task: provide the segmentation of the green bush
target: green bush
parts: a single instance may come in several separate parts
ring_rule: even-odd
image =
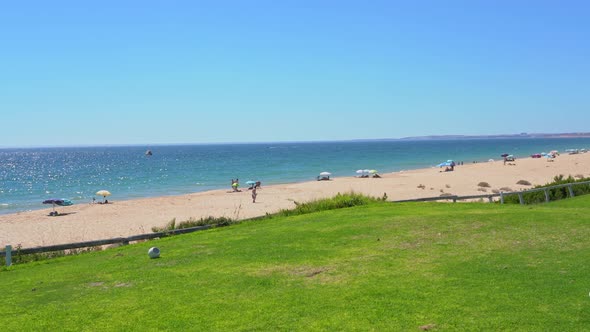
[[[305,203],[294,202],[296,206],[294,209],[285,209],[273,214],[266,214],[265,216],[252,218],[247,220],[254,220],[267,219],[276,217],[300,215],[322,211],[372,204],[377,202],[386,201],[388,197],[386,193],[380,198],[375,198],[359,194],[353,193],[342,194],[338,193],[335,197],[331,198],[315,200]],[[153,227],[152,232],[164,232],[172,230],[207,225],[211,225],[215,227],[227,226],[239,222],[230,218],[222,217],[214,217],[210,216],[206,218],[196,219],[192,218],[186,221],[178,223],[173,218],[165,227]]]
[[[590,181],[590,178],[583,178],[577,179],[571,176],[571,175],[566,178],[562,175],[554,176],[553,182],[543,185],[534,186],[537,188],[544,188],[557,185],[581,182]],[[539,192],[525,193],[523,195],[523,199],[526,204],[533,204],[545,202],[545,195],[544,191],[537,191]],[[548,189],[550,201],[563,199],[569,197],[569,192],[567,187],[563,187],[561,188]],[[572,188],[575,196],[590,194],[590,185],[573,185]],[[519,200],[518,195],[504,196],[504,202],[510,204],[519,204]]]
[[[182,229],[200,226],[210,225],[216,227],[221,227],[228,226],[236,222],[230,218],[224,217],[217,217],[209,216],[209,217],[197,219],[191,217],[189,220],[183,221],[177,224],[175,218],[170,221],[166,226],[162,227],[152,227],[152,232],[164,232],[173,230],[178,229]]]
[[[338,193],[335,197],[332,198],[316,200],[305,203],[301,203],[295,202],[296,207],[293,209],[284,209],[275,214],[266,216],[266,217],[281,216],[289,216],[298,215],[317,212],[321,211],[338,209],[371,204],[378,202],[387,200],[387,196],[385,193],[382,199],[362,195],[353,192],[349,193],[343,194]]]

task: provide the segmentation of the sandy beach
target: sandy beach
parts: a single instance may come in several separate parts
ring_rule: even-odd
[[[536,159],[531,158],[519,159],[510,164],[504,165],[502,160],[482,163],[471,163],[457,166],[453,172],[442,172],[439,167],[382,174],[380,178],[337,177],[329,181],[316,181],[268,186],[263,185],[258,191],[257,203],[252,203],[251,192],[242,186],[242,192],[229,192],[230,189],[195,193],[185,195],[118,201],[114,192],[109,204],[80,204],[57,208],[61,215],[56,217],[49,216],[50,209],[23,212],[14,214],[0,215],[0,246],[11,245],[25,248],[103,239],[150,233],[153,226],[164,226],[174,218],[179,221],[210,216],[224,216],[239,220],[294,207],[294,202],[303,202],[352,191],[381,198],[385,193],[390,201],[415,198],[439,196],[443,193],[458,195],[473,195],[491,193],[493,189],[507,187],[516,190],[528,189],[532,186],[516,185],[519,180],[529,181],[533,186],[548,183],[558,174],[590,177],[590,153],[570,155],[560,155],[551,162],[544,158]],[[487,182],[490,186],[485,193],[477,189],[480,182]]]

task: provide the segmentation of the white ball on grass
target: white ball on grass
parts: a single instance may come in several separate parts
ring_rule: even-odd
[[[159,248],[155,247],[151,247],[148,251],[148,254],[150,258],[158,258],[160,256],[160,252]]]

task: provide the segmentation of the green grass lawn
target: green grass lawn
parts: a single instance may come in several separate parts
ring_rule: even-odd
[[[420,331],[420,326],[431,324],[431,330],[590,331],[590,195],[543,205],[527,206],[469,203],[376,203],[365,206],[256,221],[102,251],[13,266],[0,270],[0,290],[2,298],[0,326],[3,331],[35,330],[40,331],[80,331],[225,330],[229,331],[326,330]],[[148,259],[147,249],[158,245],[163,255],[158,259]]]

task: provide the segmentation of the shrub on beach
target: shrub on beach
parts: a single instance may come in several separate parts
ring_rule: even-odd
[[[273,215],[267,215],[267,217],[278,216],[287,216],[298,215],[322,211],[372,204],[378,202],[386,200],[387,198],[386,194],[380,199],[352,192],[350,193],[342,194],[338,193],[335,197],[331,198],[315,200],[305,203],[301,203],[295,202],[296,207],[293,209],[284,209]]]
[[[478,188],[479,187],[489,188],[491,186],[486,182],[479,182],[478,184]]]
[[[247,220],[256,220],[278,216],[289,216],[298,215],[328,210],[372,204],[377,202],[386,201],[388,197],[386,193],[380,198],[371,197],[351,192],[352,193],[342,194],[338,193],[335,197],[331,198],[315,200],[305,203],[301,203],[295,202],[295,209],[285,209],[273,214],[266,214],[265,216],[252,218]],[[152,232],[164,232],[176,229],[180,229],[208,225],[216,227],[222,227],[237,223],[239,221],[224,217],[210,217],[197,219],[192,218],[188,220],[178,223],[173,218],[165,227],[152,227]]]
[[[553,182],[542,185],[535,186],[534,188],[543,188],[563,184],[590,181],[590,178],[575,178],[570,175],[567,178],[562,175],[554,176]],[[539,191],[537,192],[523,193],[523,199],[526,204],[545,203],[545,195],[544,191]],[[567,187],[558,188],[548,189],[549,197],[550,200],[560,200],[569,197],[569,192]],[[575,196],[590,194],[590,185],[573,185],[572,188]],[[511,195],[504,198],[504,203],[518,204],[520,203],[517,195]]]
[[[166,226],[162,227],[152,227],[152,232],[164,232],[173,230],[178,229],[183,229],[193,227],[209,225],[216,227],[221,227],[230,225],[236,222],[230,218],[224,217],[217,217],[209,216],[209,217],[197,219],[191,218],[188,220],[176,223],[176,218],[172,219]]]
[[[520,180],[516,183],[519,185],[531,186],[530,185],[532,184],[529,181],[525,180]]]

